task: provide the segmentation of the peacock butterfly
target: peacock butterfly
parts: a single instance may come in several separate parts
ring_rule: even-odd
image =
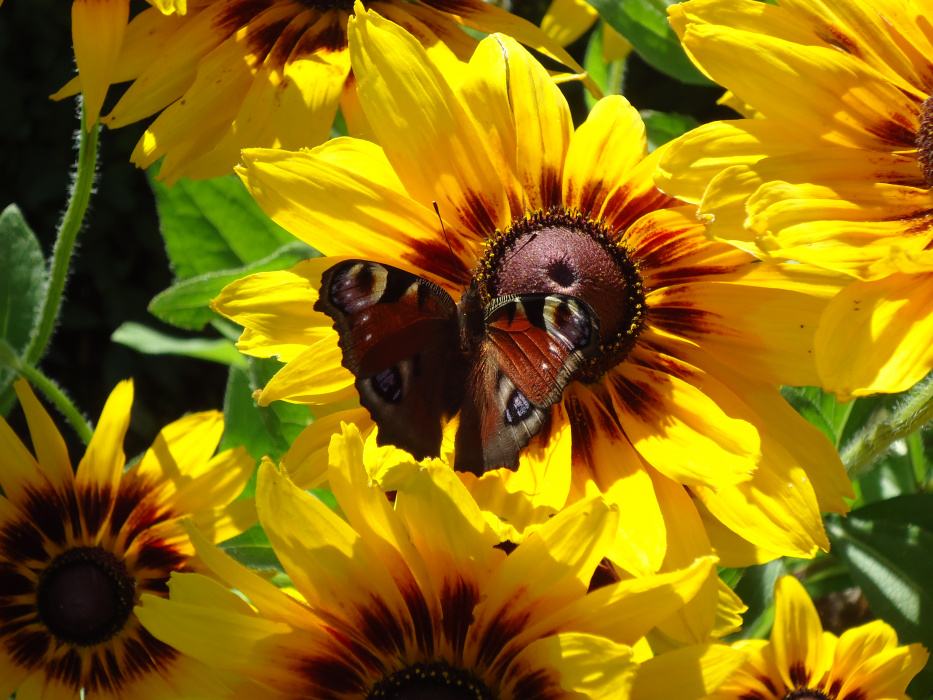
[[[401,447],[418,459],[439,455],[445,421],[461,413],[455,440],[455,469],[480,474],[499,467],[517,468],[519,452],[540,430],[550,411],[585,359],[599,352],[599,319],[589,305],[577,297],[549,292],[496,297],[483,307],[478,293],[472,287],[463,294],[458,304],[437,284],[396,267],[363,260],[346,260],[324,271],[315,310],[332,317],[343,355],[342,364],[355,375],[360,400],[378,426],[378,444]]]

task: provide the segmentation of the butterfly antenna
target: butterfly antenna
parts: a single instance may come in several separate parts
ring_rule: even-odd
[[[443,233],[449,249],[454,259],[457,259],[457,257],[453,250],[448,236],[446,232],[440,212],[436,201],[432,201],[432,204],[435,211],[439,220],[441,227]]]

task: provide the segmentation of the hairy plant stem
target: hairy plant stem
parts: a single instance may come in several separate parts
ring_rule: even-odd
[[[93,428],[58,385],[33,366],[23,363],[17,369],[22,376],[33,386],[41,391],[62,413],[66,419],[72,426],[84,444],[88,445],[93,434]]]
[[[86,129],[84,105],[82,101],[78,162],[70,200],[61,224],[53,251],[48,283],[35,330],[22,357],[24,364],[35,365],[44,354],[56,324],[76,239],[82,225],[93,187],[97,156],[99,125],[95,123],[90,129]]]
[[[908,392],[902,401],[893,411],[881,411],[875,414],[869,422],[842,450],[841,457],[850,478],[856,478],[861,474],[886,452],[895,441],[908,437],[933,419],[933,375],[929,375]]]

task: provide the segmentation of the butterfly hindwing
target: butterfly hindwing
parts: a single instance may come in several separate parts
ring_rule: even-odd
[[[348,260],[330,268],[323,274],[318,300],[313,308],[330,316],[339,335],[339,345],[343,353],[342,365],[354,374],[361,401],[379,427],[378,444],[393,444],[410,452],[418,459],[439,455],[444,419],[455,413],[461,402],[464,382],[453,376],[462,369],[456,304],[444,290],[430,281],[394,267],[362,260]]]
[[[575,297],[558,294],[530,294],[497,298],[485,309],[485,334],[461,414],[461,423],[457,438],[457,469],[479,473],[500,467],[515,468],[519,452],[540,431],[552,405],[560,401],[564,389],[585,360],[599,351],[599,320],[589,305]],[[478,435],[482,446],[481,457],[473,443]]]

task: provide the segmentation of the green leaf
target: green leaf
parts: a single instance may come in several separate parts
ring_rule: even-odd
[[[593,32],[591,32],[584,59],[583,66],[587,73],[594,81],[605,96],[622,94],[622,85],[624,74],[625,61],[623,60],[606,63],[603,58],[603,36],[605,23],[600,21]],[[588,110],[592,110],[597,101],[588,91],[584,91],[584,100]]]
[[[26,222],[17,206],[11,204],[0,215],[0,336],[18,357],[24,352],[38,320],[39,310],[48,281],[46,265],[39,242]],[[12,381],[15,373],[10,370],[0,368],[0,394]]]
[[[853,511],[845,518],[834,516],[827,517],[826,526],[834,555],[845,563],[854,581],[860,586],[874,613],[895,628],[901,644],[921,642],[929,649],[933,647],[933,570],[933,494],[913,494],[881,501]],[[912,697],[925,697],[933,688],[933,672],[928,665],[907,690]]]
[[[698,121],[692,117],[685,115],[646,110],[640,112],[645,124],[647,135],[649,151],[653,151],[660,146],[678,137],[699,125]]]
[[[779,559],[768,563],[746,568],[734,591],[749,608],[743,616],[743,628],[729,637],[729,640],[763,638],[767,636],[773,623],[774,583],[785,572],[783,560]]]
[[[194,338],[175,338],[138,323],[126,322],[116,329],[111,337],[113,341],[131,348],[141,353],[154,355],[167,354],[186,356],[224,364],[245,367],[247,363],[245,358],[236,348],[234,343],[225,338],[214,339]]]
[[[285,571],[273,550],[270,540],[260,525],[256,524],[248,530],[220,544],[220,548],[242,564],[252,569],[267,571]]]
[[[268,377],[275,373],[271,367],[281,367],[281,363],[271,360],[258,360],[250,357],[247,369],[231,366],[224,403],[225,431],[221,443],[221,449],[244,445],[254,459],[259,460],[265,455],[277,461],[289,447],[299,432],[311,422],[312,417],[307,406],[278,403],[266,407],[258,406],[252,395],[255,390],[265,386]]]
[[[702,85],[712,84],[689,60],[667,19],[667,7],[675,2],[664,0],[587,0],[599,13],[604,20],[631,42],[635,50],[654,68],[684,83]]]
[[[186,279],[211,272],[238,268],[271,256],[283,245],[295,241],[294,237],[275,223],[265,215],[237,178],[232,176],[200,181],[181,180],[170,188],[155,180],[150,181],[155,192],[162,233],[174,273],[178,279]]]
[[[181,328],[192,330],[199,330],[218,316],[208,307],[211,300],[220,294],[225,286],[247,275],[262,272],[287,269],[306,259],[320,255],[314,249],[301,242],[293,241],[281,247],[271,255],[256,262],[230,270],[210,272],[186,279],[173,285],[154,297],[149,306],[149,311],[162,321]]]

